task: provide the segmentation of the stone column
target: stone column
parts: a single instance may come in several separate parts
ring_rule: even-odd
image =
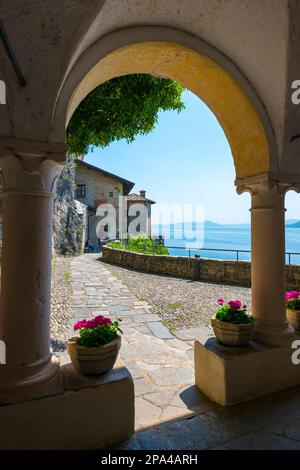
[[[58,377],[59,361],[50,353],[50,316],[51,282],[52,224],[53,193],[56,181],[61,171],[65,153],[52,151],[49,144],[23,145],[19,143],[16,149],[0,148],[0,163],[3,193],[3,234],[1,276],[0,320],[0,338],[6,344],[6,364],[0,366],[0,402],[8,402],[30,397],[32,393],[43,385],[48,385]]]
[[[281,184],[264,179],[258,182],[238,184],[238,193],[246,191],[250,192],[252,201],[251,210],[251,275],[252,297],[252,314],[256,317],[255,334],[255,339],[263,343],[273,345],[282,345],[291,341],[295,331],[288,323],[286,319],[285,298],[286,285],[285,262],[285,210],[284,206],[285,192],[288,188],[288,184]]]

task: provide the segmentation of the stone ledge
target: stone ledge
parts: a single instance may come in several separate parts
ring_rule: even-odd
[[[290,345],[277,347],[264,345],[256,342],[251,342],[248,347],[239,348],[222,346],[214,337],[203,343],[195,340],[195,379],[197,387],[212,400],[224,406],[231,405],[250,400],[277,391],[293,387],[300,384],[300,365],[293,365],[291,361],[293,350]]]
[[[181,277],[186,278],[191,278],[205,282],[209,282],[250,287],[251,282],[251,263],[246,261],[240,261],[215,259],[200,258],[200,262],[193,257],[157,255],[137,253],[104,246],[102,249],[102,261],[113,264],[131,268],[144,272]],[[286,284],[288,290],[300,289],[300,265],[291,265],[286,267]]]
[[[96,378],[84,377],[77,373],[70,364],[60,368],[64,385],[64,391],[51,396],[39,398],[20,403],[0,407],[0,449],[4,450],[25,449],[56,449],[76,450],[85,449],[101,449],[118,443],[134,434],[134,389],[132,377],[125,367],[116,367],[110,372]]]

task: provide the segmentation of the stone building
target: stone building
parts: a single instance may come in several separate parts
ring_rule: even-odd
[[[139,208],[138,206],[141,204],[145,207],[145,213],[137,226],[134,224],[133,230],[144,233],[150,236],[152,235],[151,228],[151,206],[156,202],[146,197],[146,190],[140,190],[139,194],[133,193],[129,194],[127,198],[128,218],[128,223],[130,228],[130,222],[134,221],[136,214]],[[134,214],[130,215],[131,208],[134,209]],[[129,234],[131,233],[129,229]]]
[[[56,182],[66,159],[65,129],[76,107],[95,87],[115,77],[136,73],[146,73],[175,80],[191,90],[206,103],[218,120],[228,140],[235,168],[235,183],[238,193],[249,192],[251,196],[251,234],[252,252],[251,275],[252,312],[255,317],[255,343],[245,351],[231,351],[229,358],[213,341],[208,345],[196,340],[195,357],[195,382],[210,398],[223,405],[232,404],[300,384],[300,367],[291,363],[291,343],[298,336],[287,320],[285,301],[285,195],[288,190],[300,191],[300,2],[296,0],[209,0],[144,0],[30,1],[1,1],[1,22],[6,31],[0,51],[0,78],[5,84],[5,102],[0,103],[0,165],[3,183],[3,233],[0,311],[0,337],[6,344],[6,362],[0,366],[1,445],[7,441],[12,449],[39,446],[43,448],[63,446],[68,449],[105,447],[128,436],[134,431],[134,399],[132,378],[127,375],[105,383],[95,382],[83,377],[75,392],[63,387],[64,368],[50,350],[50,305],[53,196]],[[213,184],[213,171],[208,176]],[[83,434],[78,422],[86,429]],[[28,434],[32,440],[23,441]]]
[[[134,183],[83,161],[77,159],[75,173],[75,197],[81,204],[84,216],[84,234],[83,239],[85,244],[88,240],[94,249],[98,249],[102,240],[106,238],[107,234],[103,232],[103,238],[99,239],[97,235],[97,225],[100,219],[97,213],[97,208],[103,204],[110,204],[115,208],[116,214],[116,237],[112,238],[118,238],[121,236],[120,229],[120,206],[122,206],[125,212],[125,225],[123,229],[124,233],[128,233],[128,224],[134,221],[139,214],[139,208],[142,215],[138,224],[137,231],[151,235],[151,206],[155,202],[145,197],[145,190],[140,191],[140,194],[129,194],[134,186]],[[132,210],[134,215],[129,215]],[[143,210],[145,206],[145,213]],[[143,206],[141,209],[140,204]]]

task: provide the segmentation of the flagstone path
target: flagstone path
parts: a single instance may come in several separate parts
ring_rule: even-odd
[[[212,335],[212,329],[203,327],[191,330],[176,331],[176,334],[184,339],[174,337],[161,322],[157,314],[152,313],[150,305],[146,301],[141,301],[133,294],[97,260],[100,255],[90,254],[84,254],[72,260],[71,264],[73,292],[71,306],[75,321],[85,318],[91,318],[100,314],[108,316],[112,319],[121,318],[121,328],[123,332],[120,355],[124,364],[130,371],[134,379],[136,402],[136,431],[167,421],[195,415],[211,409],[216,406],[197,390],[194,384],[193,349],[193,340],[197,337],[208,337]]]
[[[173,336],[161,323],[158,316],[152,313],[151,307],[148,303],[140,301],[97,259],[99,255],[86,254],[72,260],[71,265],[73,290],[72,301],[74,321],[102,314],[115,318],[122,318],[122,328],[124,332],[120,354],[125,365],[132,373],[135,385],[136,428],[137,432],[132,438],[118,446],[118,449],[177,450],[211,449],[216,450],[239,449],[279,449],[300,450],[300,387],[276,393],[245,403],[225,408],[211,402],[194,387],[193,355],[192,351],[193,341],[196,337],[204,339],[211,335],[210,328],[197,328],[173,332],[178,336]],[[62,362],[69,359],[61,353]]]

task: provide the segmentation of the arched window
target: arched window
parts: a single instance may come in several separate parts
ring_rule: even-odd
[[[6,104],[6,85],[4,81],[2,80],[0,80],[0,104]]]

